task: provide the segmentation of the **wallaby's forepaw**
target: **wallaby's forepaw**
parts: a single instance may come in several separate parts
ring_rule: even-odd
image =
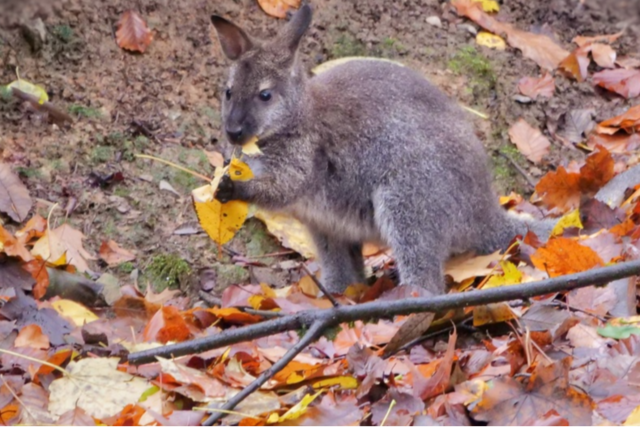
[[[225,203],[233,200],[234,190],[234,183],[228,175],[224,175],[221,180],[216,191],[215,198],[221,202],[221,203]]]

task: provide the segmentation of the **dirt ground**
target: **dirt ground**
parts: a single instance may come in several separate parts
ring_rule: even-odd
[[[133,157],[137,154],[148,154],[166,159],[210,176],[213,170],[202,150],[217,151],[221,142],[219,102],[228,64],[221,54],[208,17],[213,13],[225,15],[261,37],[272,35],[283,22],[263,14],[255,0],[100,0],[72,0],[53,2],[4,0],[0,31],[0,85],[15,80],[17,67],[23,79],[45,86],[54,104],[73,115],[75,122],[68,130],[51,126],[39,116],[8,100],[0,102],[0,160],[13,166],[38,200],[37,212],[46,217],[53,203],[60,205],[51,218],[57,225],[65,220],[86,234],[85,248],[96,255],[102,241],[111,239],[137,254],[137,260],[112,269],[96,260],[91,266],[98,276],[106,271],[116,276],[122,285],[140,279],[143,285],[151,281],[158,288],[169,282],[183,286],[205,284],[216,289],[253,280],[247,268],[237,266],[199,229],[189,194],[192,189],[205,183],[187,174],[158,163]],[[563,114],[574,109],[593,108],[598,121],[626,110],[631,104],[618,96],[602,93],[587,82],[579,83],[560,77],[556,79],[557,91],[553,99],[524,104],[514,101],[517,81],[524,76],[538,76],[538,67],[515,50],[495,51],[475,45],[476,25],[455,15],[448,3],[435,0],[315,0],[314,23],[303,45],[304,59],[309,67],[337,57],[356,55],[378,56],[399,60],[419,70],[456,100],[488,116],[487,120],[476,118],[478,131],[491,153],[498,192],[530,194],[532,189],[502,152],[537,180],[546,171],[585,154],[554,141],[549,164],[534,168],[511,145],[506,131],[520,116],[544,131],[556,125]],[[568,50],[575,35],[611,34],[627,28],[615,47],[619,55],[637,55],[640,31],[639,0],[503,0],[498,18],[526,30],[551,34]],[[115,44],[114,28],[122,12],[133,7],[141,13],[155,33],[153,43],[145,54],[130,54]],[[253,258],[282,250],[257,220],[250,220],[229,248],[239,254]],[[268,265],[287,257],[259,258]],[[427,17],[439,17],[440,26],[427,22]],[[161,189],[161,181],[169,184],[176,192]]]

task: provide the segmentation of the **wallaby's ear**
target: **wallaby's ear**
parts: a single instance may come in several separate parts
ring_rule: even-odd
[[[236,60],[243,54],[252,48],[253,44],[250,37],[239,27],[233,23],[217,15],[212,15],[211,20],[216,30],[224,54],[231,60]]]
[[[312,20],[312,9],[310,5],[305,3],[300,8],[293,16],[290,21],[281,31],[278,36],[279,40],[288,48],[293,52],[297,50],[300,40],[310,25]]]

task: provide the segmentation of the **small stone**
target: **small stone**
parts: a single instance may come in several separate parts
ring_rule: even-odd
[[[532,98],[529,97],[524,95],[518,94],[517,94],[513,96],[513,98],[516,102],[524,104],[528,104],[532,102],[533,101]]]
[[[459,30],[465,31],[475,36],[476,36],[478,32],[477,28],[472,25],[468,24],[459,24],[458,27]]]
[[[442,23],[440,18],[437,16],[430,16],[426,18],[426,22],[431,25],[436,27],[441,28],[442,27]]]

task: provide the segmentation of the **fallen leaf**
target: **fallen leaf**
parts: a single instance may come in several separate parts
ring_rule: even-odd
[[[616,68],[616,60],[617,54],[609,45],[605,44],[596,43],[591,46],[591,52],[593,59],[600,67],[607,68]]]
[[[484,31],[480,31],[476,37],[476,42],[478,45],[487,47],[498,50],[506,50],[506,44],[503,38],[494,34]]]
[[[415,391],[414,395],[419,396],[423,400],[436,396],[445,392],[450,385],[451,372],[455,353],[455,346],[457,339],[457,332],[454,330],[449,337],[447,349],[436,370],[432,376],[423,384],[418,385],[414,383],[414,387]]]
[[[579,186],[581,191],[586,194],[594,194],[615,176],[615,170],[614,172],[615,163],[609,151],[604,147],[598,146],[596,151],[587,157],[585,165],[580,168],[580,175]]]
[[[267,422],[271,424],[276,423],[281,423],[285,421],[295,420],[301,417],[307,410],[309,406],[322,392],[322,390],[312,395],[308,394],[303,397],[302,400],[292,407],[286,412],[282,416],[278,416],[278,413],[273,413],[268,417]]]
[[[257,146],[258,138],[259,137],[254,137],[242,146],[242,153],[245,155],[252,157],[258,156],[263,154],[258,145]]]
[[[600,266],[604,266],[604,263],[598,254],[591,248],[581,245],[577,242],[571,239],[562,237],[557,237],[549,240],[549,242],[537,250],[531,257],[531,259],[535,267],[542,271],[546,271],[550,277],[554,277],[581,272]]]
[[[616,41],[619,37],[623,35],[624,31],[614,34],[608,35],[586,36],[577,36],[571,41],[576,44],[580,47],[593,43],[597,43],[602,42],[612,43]]]
[[[408,393],[399,392],[397,389],[391,389],[387,396],[371,405],[372,422],[376,425],[383,425],[382,422],[384,419],[384,425],[391,426],[408,426],[413,424],[414,416],[422,412],[425,408],[425,404],[419,399]],[[413,425],[421,425],[417,423]]]
[[[62,299],[50,303],[54,309],[61,315],[66,318],[71,320],[75,325],[80,327],[88,323],[98,320],[98,316],[82,305],[74,301]]]
[[[5,228],[0,225],[0,253],[3,252],[7,255],[12,257],[16,257],[20,258],[23,262],[28,262],[34,259],[34,258],[25,246],[8,232]]]
[[[585,109],[577,109],[571,110],[562,115],[556,136],[557,136],[568,141],[572,144],[576,144],[583,141],[596,124],[593,119],[595,115],[595,110],[591,108]]]
[[[49,387],[50,393],[48,410],[55,416],[59,416],[78,407],[94,418],[102,419],[117,414],[128,405],[137,403],[143,393],[152,386],[147,380],[127,374],[117,370],[119,358],[86,358],[76,362],[72,360],[66,368],[70,375],[54,380]]]
[[[207,158],[211,166],[215,168],[220,168],[224,167],[224,158],[222,154],[216,151],[209,151],[203,150],[203,151]]]
[[[64,263],[75,266],[81,272],[85,272],[89,269],[87,261],[96,259],[83,248],[82,240],[85,238],[83,233],[73,228],[67,224],[63,224],[54,230],[47,230],[43,236],[36,242],[31,252],[34,256],[38,256],[50,263],[55,264],[59,260],[64,259]]]
[[[200,390],[205,398],[218,398],[225,396],[226,391],[224,385],[218,380],[208,375],[204,372],[181,364],[174,360],[157,357],[161,367],[162,375],[169,375],[170,379],[165,378],[161,379],[162,382],[169,381],[178,383],[185,386],[192,386]],[[207,401],[207,399],[203,399],[202,401]]]
[[[15,237],[24,245],[29,244],[34,239],[42,237],[45,232],[47,227],[47,223],[46,219],[41,216],[36,214],[26,223],[24,227],[19,230],[15,233]]]
[[[48,337],[44,334],[39,326],[35,324],[31,324],[22,328],[19,333],[13,345],[18,348],[23,347],[29,347],[37,349],[48,349],[50,345]]]
[[[38,100],[38,104],[42,105],[48,101],[49,99],[46,89],[39,85],[34,84],[19,78],[8,85],[7,84],[7,88],[16,89],[24,93],[32,96]]]
[[[598,334],[606,338],[623,339],[629,338],[632,335],[640,335],[640,328],[636,326],[632,325],[627,325],[617,326],[608,324],[605,326],[597,329]]]
[[[640,95],[640,70],[636,69],[626,70],[628,69],[615,69],[613,70],[604,70],[594,74],[592,79],[595,84],[617,93],[626,98],[633,98]]]
[[[154,315],[145,328],[144,333],[144,339],[148,342],[159,342],[164,344],[170,341],[184,341],[190,338],[191,333],[184,319],[181,315],[176,307],[170,306],[163,306]]]
[[[491,324],[506,322],[510,320],[517,319],[518,315],[513,310],[507,303],[501,302],[503,303],[496,303],[479,306],[474,307],[473,314],[473,326],[478,327]]]
[[[28,214],[32,206],[32,201],[27,188],[11,170],[8,164],[0,163],[0,211],[5,213],[16,222],[22,222]]]
[[[500,261],[502,257],[499,250],[489,255],[475,256],[463,255],[454,257],[448,260],[445,264],[445,274],[450,275],[454,280],[456,282],[460,283],[466,279],[485,276],[491,273],[492,269],[488,267],[491,263]]]
[[[499,5],[497,1],[495,0],[472,0],[477,3],[478,3],[482,6],[482,10],[485,12],[498,12],[499,10]]]
[[[530,425],[543,418],[552,409],[569,421],[570,425],[592,425],[591,414],[594,406],[589,396],[570,386],[568,377],[571,358],[566,358],[548,366],[539,363],[525,386],[512,377],[502,377],[492,381],[479,402],[471,412],[473,418],[480,421],[487,421],[491,425]]]
[[[108,241],[103,241],[100,248],[99,252],[100,258],[104,260],[109,266],[116,266],[123,263],[135,260],[136,256],[128,250],[121,248],[113,239]]]
[[[269,232],[277,238],[284,247],[292,249],[306,258],[315,258],[315,250],[311,236],[307,228],[300,222],[294,218],[280,213],[276,213],[268,211],[259,208],[255,213],[254,216],[262,221],[266,226]]]
[[[61,415],[57,422],[58,425],[73,426],[92,426],[96,425],[94,419],[85,412],[82,408],[77,407],[74,409],[68,411]]]
[[[564,215],[554,226],[551,232],[551,236],[557,236],[562,234],[566,228],[577,228],[582,229],[583,225],[581,219],[580,211],[577,209]]]
[[[435,316],[435,313],[414,313],[409,317],[392,338],[385,348],[383,354],[383,358],[392,355],[404,345],[421,336],[428,330]]]
[[[576,173],[568,173],[564,167],[560,166],[555,172],[550,172],[541,178],[535,188],[536,192],[542,199],[547,206],[559,208],[562,211],[567,211],[572,209],[576,209],[579,205],[580,199],[580,174]]]
[[[20,262],[16,259],[9,259],[2,262],[0,262],[0,288],[6,289],[13,288],[17,288],[26,291],[31,291],[33,288],[35,283],[33,278]]]
[[[570,54],[546,35],[531,33],[516,29],[513,25],[501,22],[484,12],[481,5],[471,0],[454,0],[452,3],[456,9],[458,14],[467,17],[488,31],[494,34],[506,36],[507,42],[512,46],[521,50],[524,56],[535,61],[541,67],[550,71],[558,67],[561,61]]]
[[[137,12],[130,10],[124,12],[118,24],[118,28],[116,34],[116,39],[118,46],[124,49],[137,52],[144,53],[152,41],[154,36],[143,19]]]
[[[630,108],[624,113],[602,122],[598,124],[597,131],[599,133],[610,135],[614,134],[621,130],[631,134],[635,132],[640,132],[640,105],[637,105]]]
[[[512,142],[516,145],[519,150],[526,158],[534,163],[539,163],[545,155],[549,154],[550,143],[548,139],[542,134],[540,130],[529,125],[524,119],[520,118],[509,130],[509,135]]]
[[[547,72],[544,76],[536,78],[534,77],[523,77],[518,83],[518,89],[520,93],[534,100],[540,97],[550,98],[554,95],[555,89],[555,81],[552,75]]]
[[[287,11],[291,9],[295,9],[299,8],[300,4],[300,0],[258,0],[258,3],[264,12],[273,17],[284,19],[287,15]]]
[[[481,289],[486,289],[521,283],[523,276],[522,272],[519,271],[516,265],[511,262],[503,260],[499,262],[502,269],[502,274],[500,275],[494,274],[487,282]]]
[[[562,61],[557,67],[566,74],[566,75],[575,79],[579,82],[583,82],[588,76],[588,68],[590,61],[588,54],[591,50],[591,45],[586,45],[586,46],[577,48],[566,57]]]

